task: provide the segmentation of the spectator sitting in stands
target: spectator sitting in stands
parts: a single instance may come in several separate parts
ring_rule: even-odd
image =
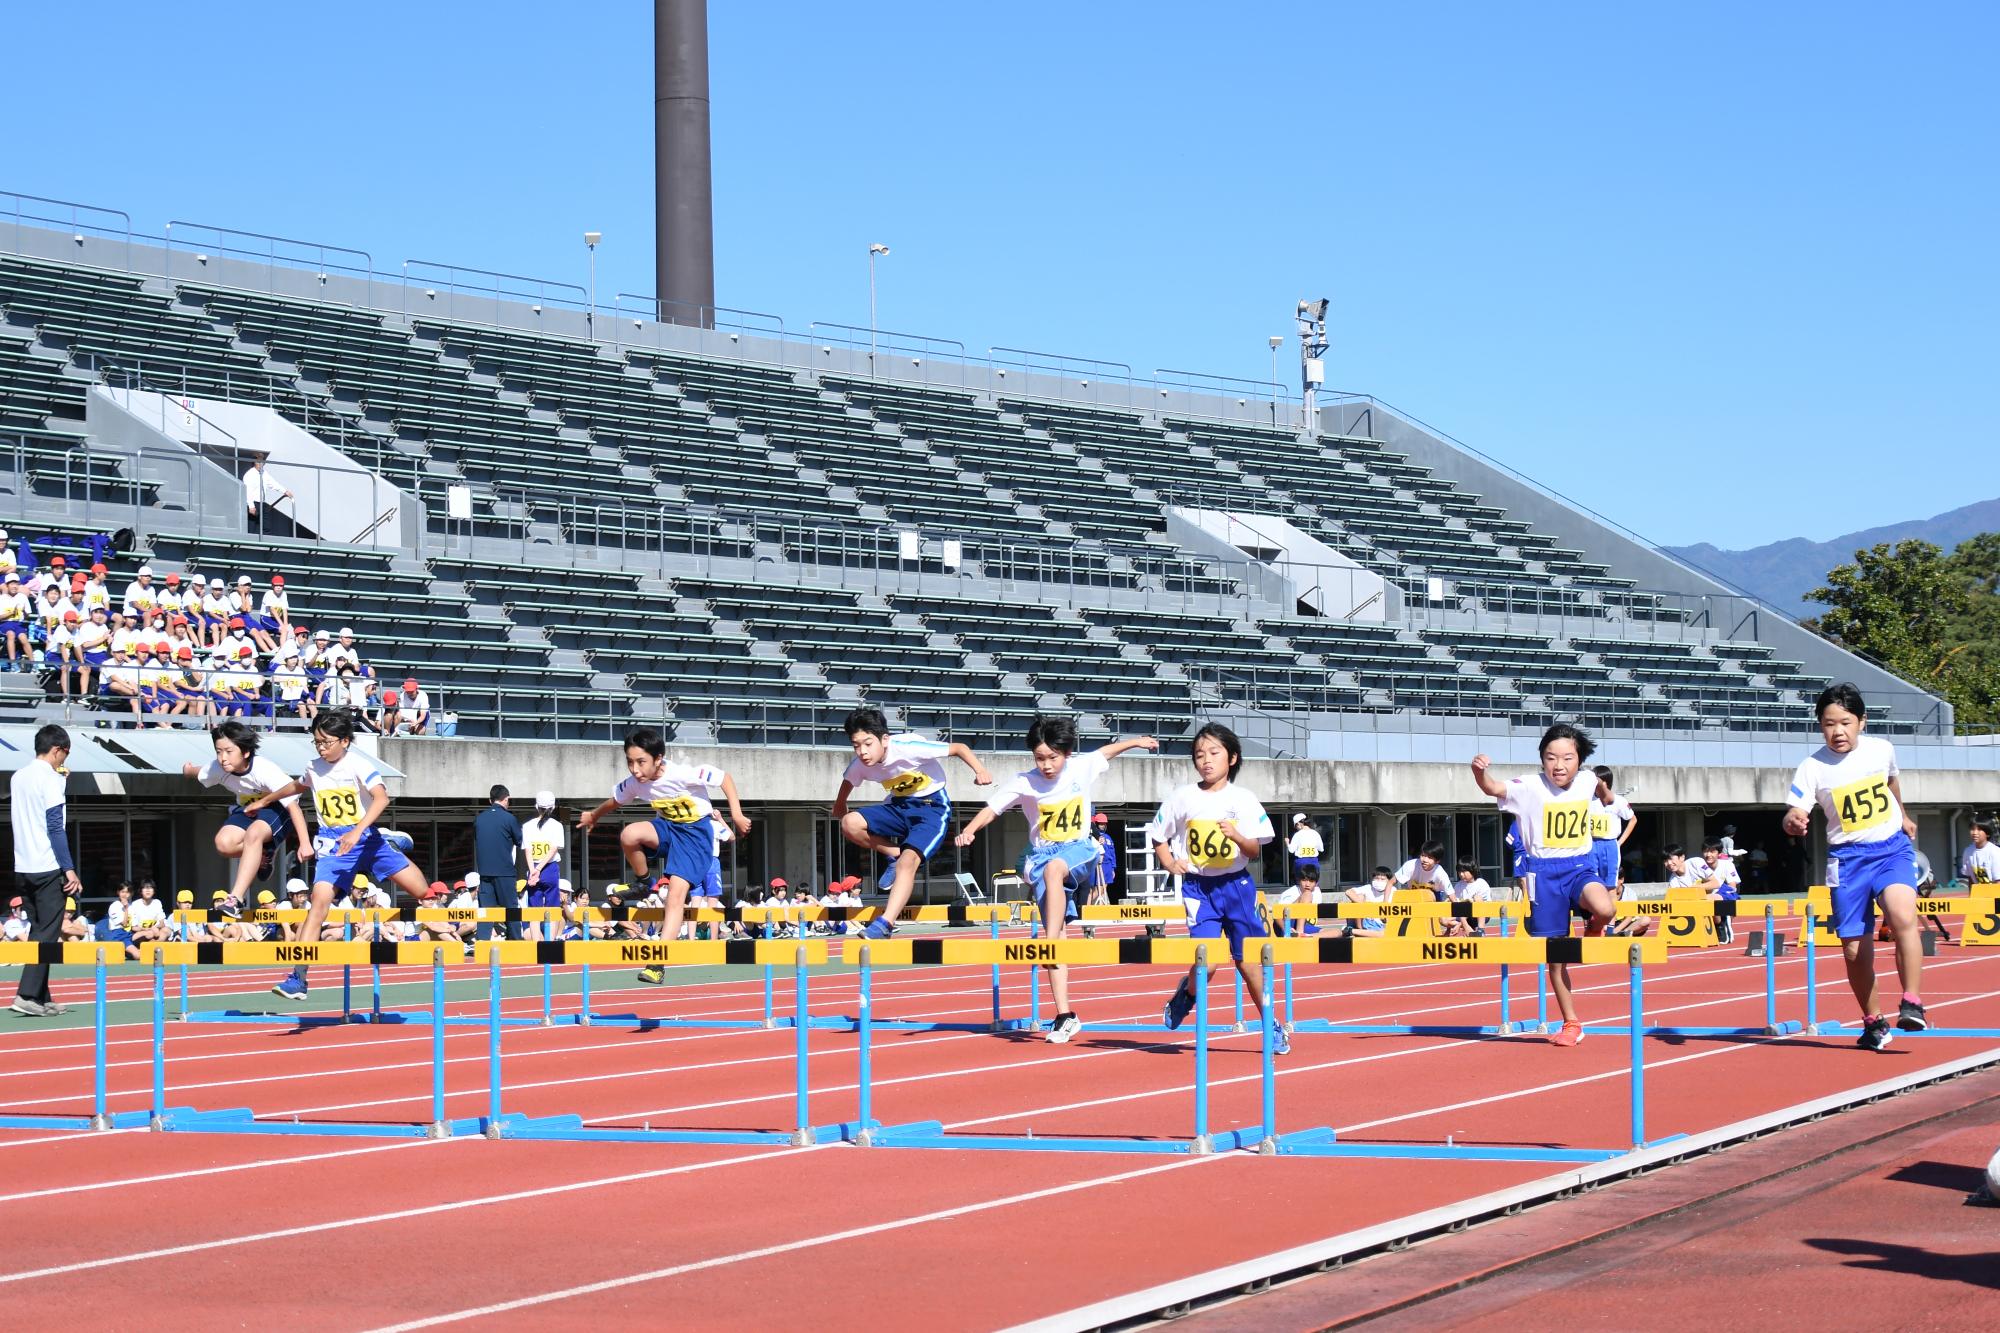
[[[100,689],[108,697],[108,706],[117,711],[129,711],[135,718],[139,715],[141,686],[139,669],[127,656],[126,650],[122,645],[113,648],[110,659],[100,673]]]
[[[372,720],[369,716],[371,693],[375,682],[361,676],[353,662],[341,661],[332,675],[322,683],[317,702],[322,708],[347,709],[355,715],[357,723],[362,723],[373,729]]]
[[[25,942],[29,940],[32,926],[24,899],[17,896],[10,900],[8,913],[3,924],[0,924],[0,938],[8,942]]]
[[[240,620],[242,631],[263,654],[273,651],[274,643],[259,609],[259,604],[252,580],[246,575],[239,575],[236,581],[236,588],[229,598],[233,629]]]
[[[84,666],[77,638],[81,628],[78,611],[72,607],[62,613],[62,621],[50,633],[46,642],[45,663],[59,675],[62,699],[66,702],[72,700],[72,667],[78,672],[77,682],[87,681],[88,668]]]
[[[419,942],[444,942],[456,947],[462,945],[464,937],[460,927],[471,924],[446,920],[430,921],[420,919],[414,925],[414,937]],[[446,909],[449,890],[442,881],[431,881],[420,905],[421,909]]]
[[[1369,884],[1348,889],[1345,894],[1348,901],[1359,904],[1368,903],[1379,903],[1387,901],[1394,887],[1394,873],[1387,867],[1378,865]],[[1367,918],[1348,922],[1347,934],[1379,935],[1384,933],[1384,921],[1379,918]]]
[[[0,581],[0,639],[4,639],[7,656],[7,670],[13,672],[29,670],[34,660],[27,626],[31,613],[29,599],[22,591],[18,575],[10,570]]]
[[[311,639],[312,648],[310,654],[302,654],[302,663],[307,669],[309,678],[316,688],[329,675],[330,667],[327,659],[331,649],[331,635],[323,629],[313,633]]]
[[[416,678],[408,677],[402,683],[400,707],[396,710],[393,735],[426,735],[430,720],[430,703],[427,695],[420,687]]]
[[[292,878],[286,881],[286,908],[291,911],[304,912],[307,908],[311,888],[301,879]],[[304,924],[302,920],[288,920],[279,922],[284,942],[293,943],[300,942]]]
[[[130,903],[126,915],[126,925],[135,943],[164,940],[166,915],[164,905],[157,900],[155,883],[150,879],[145,879],[140,882],[138,898]]]
[[[561,937],[566,940],[588,940],[594,937],[590,917],[590,904],[587,886],[577,889],[566,879],[560,879],[558,885],[564,919],[566,924]]]
[[[130,883],[121,881],[115,891],[114,896],[107,909],[102,936],[108,941],[126,946],[127,955],[131,958],[137,958],[137,950],[131,947],[133,942],[128,923],[128,916],[133,896],[133,889]]]
[[[206,641],[210,647],[220,647],[228,635],[231,616],[229,602],[219,576],[206,579],[202,602],[202,607],[206,628]]]
[[[154,572],[149,565],[141,565],[132,583],[128,584],[120,607],[128,621],[138,624],[151,614],[157,604],[157,593],[153,585]]]
[[[306,673],[300,664],[298,651],[290,645],[285,645],[271,666],[270,683],[278,713],[308,720],[315,716],[316,710],[308,696],[308,681]]]
[[[85,587],[78,600],[87,613],[94,606],[103,606],[108,614],[114,609],[108,582],[108,570],[102,563],[93,563],[89,570]]]
[[[392,687],[382,693],[378,709],[371,721],[375,730],[382,735],[393,735],[400,704],[399,692]]]
[[[186,597],[181,588],[182,578],[179,573],[169,573],[165,579],[165,586],[157,590],[155,596],[155,611],[169,618],[175,615],[184,614]]]
[[[361,660],[356,643],[354,631],[351,627],[343,626],[338,630],[337,639],[325,652],[324,656],[329,670],[336,669],[341,662],[351,663],[359,672],[361,665]]]
[[[73,897],[65,898],[64,918],[60,928],[61,941],[86,943],[95,942],[97,932],[92,922],[79,914],[77,900]]]
[[[93,672],[98,672],[101,685],[101,671],[110,659],[110,630],[105,609],[100,606],[88,609],[86,620],[79,624],[71,646],[77,667],[76,698],[89,700],[93,693]]]

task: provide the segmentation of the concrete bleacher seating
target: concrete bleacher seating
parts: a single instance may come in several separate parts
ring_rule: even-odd
[[[655,719],[683,740],[828,744],[856,701],[880,703],[900,722],[985,740],[1013,740],[1038,708],[1077,711],[1095,732],[1181,732],[1216,705],[1383,715],[1414,712],[1536,722],[1558,714],[1648,729],[1790,726],[1823,681],[1762,643],[1664,640],[1651,624],[1680,614],[1614,570],[1464,484],[1374,439],[1265,425],[816,371],[109,271],[85,264],[0,254],[0,455],[10,455],[23,509],[86,500],[152,511],[162,488],[105,450],[79,450],[86,387],[92,379],[264,403],[425,502],[433,541],[406,553],[204,531],[188,520],[150,522],[143,549],[161,570],[286,575],[301,619],[317,628],[353,624],[380,676],[417,675],[461,717],[461,734],[548,734]],[[1427,629],[1341,622],[1257,599],[1240,567],[1169,537],[1166,507],[1213,504],[1220,493],[1234,510],[1279,515],[1404,590]],[[471,487],[473,520],[443,519],[444,488]],[[908,576],[889,593],[849,570]],[[906,559],[903,533],[920,535],[919,557]],[[961,563],[945,565],[943,542],[961,544]]]

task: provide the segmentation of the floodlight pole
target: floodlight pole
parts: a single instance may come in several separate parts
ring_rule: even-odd
[[[595,281],[595,247],[601,242],[602,236],[599,232],[592,231],[584,233],[584,238],[589,254],[589,295],[586,313],[586,323],[590,336],[594,337]]]
[[[877,315],[875,263],[878,256],[887,256],[890,252],[890,247],[880,243],[871,243],[868,250],[869,263],[870,319],[870,351],[871,363],[870,368],[872,374],[876,353],[876,343]]]
[[[1318,386],[1324,382],[1324,356],[1330,345],[1327,335],[1326,315],[1330,302],[1326,297],[1315,300],[1300,300],[1297,304],[1296,313],[1301,349],[1301,371],[1303,406],[1302,428],[1309,431],[1315,429]]]

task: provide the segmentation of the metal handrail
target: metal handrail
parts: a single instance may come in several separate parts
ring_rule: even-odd
[[[14,200],[13,216],[16,233],[15,249],[19,253],[18,233],[24,218],[22,207],[24,202],[56,205],[71,210],[68,219],[27,215],[31,221],[60,223],[79,233],[88,231],[103,235],[122,236],[126,247],[126,270],[130,270],[130,252],[133,234],[130,215],[122,210],[74,201],[1,190],[0,196]],[[98,213],[123,219],[123,226],[117,231],[109,231],[87,222],[79,214],[83,212]]]
[[[705,316],[708,323],[716,328],[736,328],[751,332],[773,333],[782,338],[786,336],[784,319],[779,315],[717,305],[702,305],[668,298],[664,303],[679,310],[693,311],[699,318]],[[621,319],[629,314],[622,308],[625,301],[649,303],[654,309],[654,321],[659,322],[658,313],[663,303],[661,298],[653,295],[621,292],[615,294],[612,313]],[[724,314],[742,316],[748,319],[770,321],[770,326],[726,321],[718,317]]]
[[[337,245],[183,220],[171,220],[165,224],[166,247],[171,255],[175,240],[173,228],[195,228],[220,236],[244,237],[271,243],[267,251],[258,251],[223,245],[208,247],[220,253],[264,259],[273,264],[282,262],[299,267],[309,267],[296,258],[279,254],[276,246],[296,246],[315,251],[318,256],[310,268],[321,275],[330,270],[361,274],[372,283],[375,276],[372,257],[367,251]],[[358,256],[364,260],[364,267],[357,269],[350,265],[328,264],[325,256],[330,252]]]

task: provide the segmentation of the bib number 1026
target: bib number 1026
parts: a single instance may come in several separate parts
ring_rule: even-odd
[[[1590,835],[1588,810],[1586,805],[1545,806],[1543,832],[1541,840],[1543,846],[1550,848],[1574,848],[1584,846]]]

